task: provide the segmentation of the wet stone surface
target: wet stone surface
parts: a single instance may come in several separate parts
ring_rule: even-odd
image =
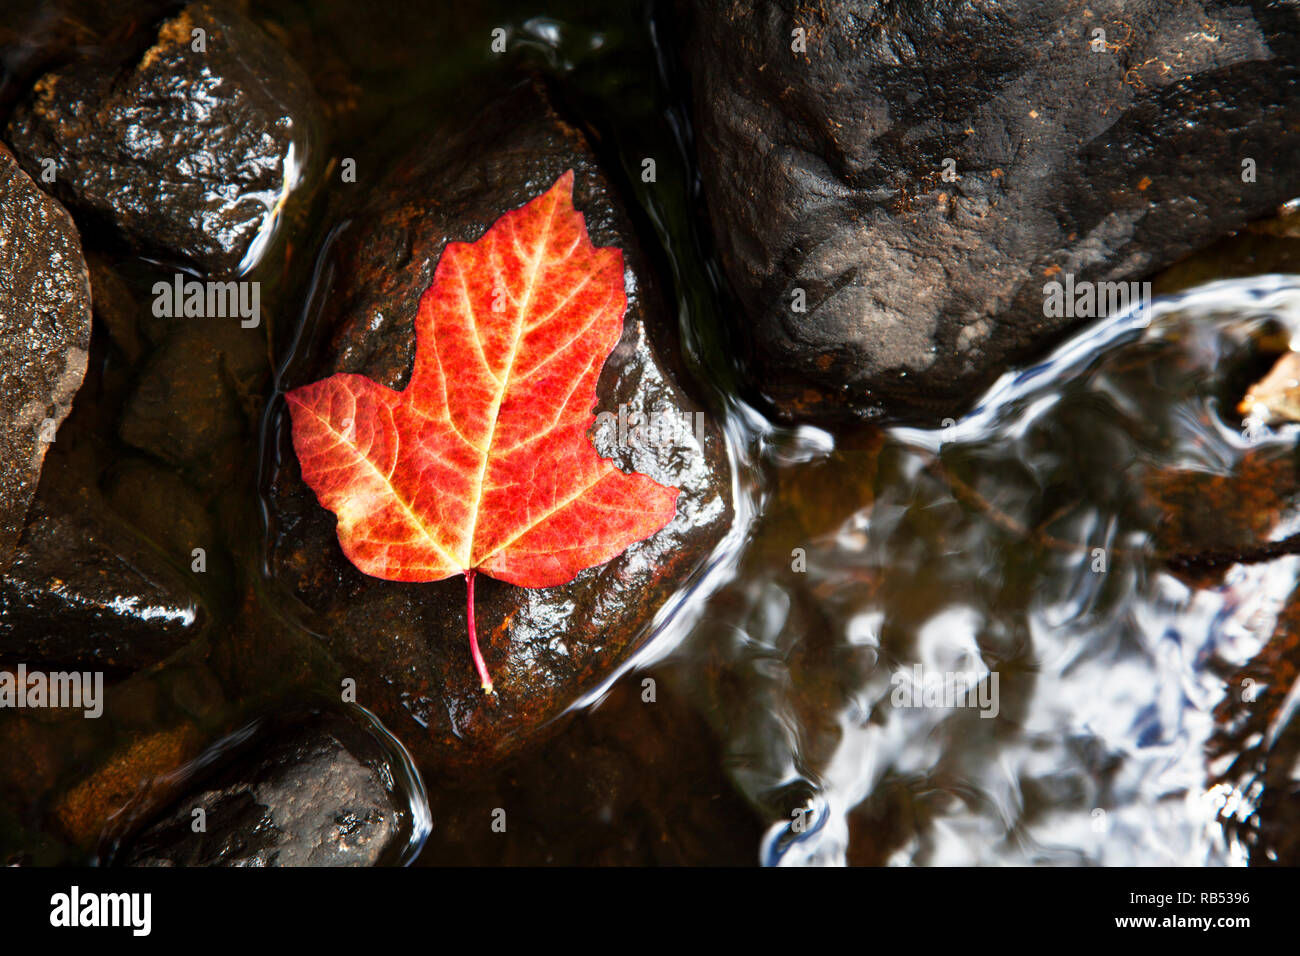
[[[86,370],[91,324],[89,276],[77,232],[66,210],[39,190],[4,146],[0,144],[0,418],[5,423],[0,438],[0,571],[10,563],[48,451],[83,379]]]
[[[369,194],[333,253],[333,284],[321,293],[314,354],[296,356],[285,383],[286,389],[341,371],[363,373],[392,388],[404,388],[414,356],[413,318],[446,241],[475,241],[500,215],[542,193],[568,168],[576,171],[575,200],[595,244],[624,250],[629,305],[622,339],[606,364],[598,383],[598,410],[610,412],[594,429],[594,445],[621,465],[682,489],[674,522],[605,565],[586,570],[567,586],[528,590],[483,577],[476,580],[476,618],[480,642],[498,692],[494,699],[483,696],[467,650],[465,582],[461,576],[430,584],[400,584],[367,577],[350,565],[337,544],[335,522],[303,484],[290,446],[287,415],[280,416],[279,469],[269,493],[273,514],[272,573],[310,611],[304,623],[323,637],[345,673],[358,681],[358,702],[375,711],[424,767],[484,767],[518,750],[529,738],[614,671],[647,635],[657,611],[699,570],[732,523],[730,470],[721,433],[686,391],[675,361],[674,327],[621,204],[582,134],[557,115],[536,86],[525,85],[468,124],[451,127],[401,161],[383,186]],[[627,415],[691,415],[692,427],[659,444],[618,425],[620,404]]]
[[[566,726],[565,732],[512,763],[489,781],[444,781],[429,791],[433,825],[421,863],[448,866],[541,866],[755,865],[763,827],[757,814],[741,799],[727,778],[717,743],[702,716],[682,691],[682,675],[670,667],[657,667],[617,684],[597,708],[585,710]],[[481,837],[491,818],[486,809],[503,809],[506,833]]]
[[[141,364],[134,386],[125,401],[118,435],[127,444],[151,454],[207,487],[218,488],[243,478],[237,471],[241,461],[241,451],[252,439],[262,399],[262,391],[268,372],[264,335],[258,330],[242,328],[237,318],[174,319],[153,333],[159,344]]]
[[[117,65],[86,58],[43,75],[15,111],[8,128],[8,138],[27,170],[37,176],[51,159],[56,178],[49,188],[91,223],[108,226],[137,250],[178,259],[213,273],[236,273],[284,205],[313,144],[316,108],[308,80],[282,49],[246,18],[221,4],[190,4],[158,28],[147,49]]]
[[[45,474],[11,566],[0,577],[0,661],[46,662],[107,669],[110,676],[154,664],[196,637],[207,620],[204,604],[188,572],[190,549],[172,537],[187,527],[204,527],[203,513],[177,489],[151,472],[124,465],[113,480],[117,498],[128,506],[124,514],[113,507],[96,484],[99,467],[86,440],[67,436],[48,457]],[[145,503],[121,491],[133,482],[137,491],[156,492],[166,488],[178,496],[168,501],[158,499],[139,525],[129,517]]]
[[[1085,315],[1045,316],[1043,285],[1054,276],[1094,282],[1141,279],[1300,194],[1300,135],[1292,120],[1300,103],[1300,15],[1293,6],[1164,0],[1017,2],[988,5],[781,0],[750,4],[702,0],[681,6],[692,22],[681,45],[691,81],[701,176],[722,264],[745,310],[736,332],[744,345],[753,388],[785,419],[829,419],[903,414],[937,421],[956,412],[1005,367],[1040,352]],[[1105,31],[1101,50],[1091,48],[1097,29]],[[795,310],[800,289],[807,311]]]
[[[410,826],[410,809],[395,791],[383,751],[375,741],[342,716],[331,715],[276,728],[254,752],[235,756],[175,803],[170,810],[127,844],[118,859],[129,866],[364,866],[397,862]],[[203,832],[195,832],[196,818],[203,820]]]
[[[284,249],[259,260],[267,322],[153,316],[149,289],[174,268],[125,251],[83,218],[95,315],[84,381],[47,454],[8,569],[0,569],[0,672],[77,665],[106,672],[104,714],[31,707],[0,712],[0,863],[257,866],[404,863],[413,845],[401,749],[352,714],[340,724],[299,709],[355,686],[428,771],[432,828],[419,862],[436,865],[936,864],[1298,862],[1296,776],[1300,731],[1291,693],[1300,665],[1295,425],[1247,434],[1238,402],[1296,339],[1296,297],[1241,283],[1136,341],[1078,340],[1079,367],[1045,363],[1013,407],[944,436],[906,428],[777,429],[731,405],[742,489],[759,508],[731,575],[672,654],[622,678],[594,705],[553,720],[619,667],[733,522],[728,458],[713,423],[664,447],[618,433],[618,411],[695,411],[672,316],[691,326],[690,354],[731,398],[733,361],[715,331],[714,262],[690,243],[689,170],[660,156],[659,183],[633,183],[639,203],[622,208],[623,176],[669,134],[628,41],[646,22],[535,18],[535,9],[411,12],[291,0],[258,21],[330,91],[334,143],[358,145],[356,182],[334,178],[312,220],[286,223]],[[874,351],[824,357],[839,302],[919,315],[940,299],[935,368],[998,343],[961,333],[987,301],[1018,303],[1008,269],[1146,269],[1141,256],[1225,227],[1276,184],[1262,160],[1256,194],[1225,188],[1240,158],[1218,140],[1216,121],[1249,137],[1291,93],[1273,30],[1288,8],[1132,2],[1134,32],[1113,30],[1114,2],[1091,7],[1109,37],[1080,102],[1077,3],[1004,4],[1006,37],[962,5],[901,2],[850,23],[862,43],[836,46],[846,4],[760,5],[759,30],[721,30],[722,53],[688,49],[698,75],[755,89],[781,117],[760,120],[764,136],[820,130],[812,145],[774,150],[796,180],[800,234],[775,273],[834,286],[783,340],[748,334],[752,353],[775,340],[770,366],[750,361],[758,386],[790,416],[869,415],[871,403],[940,407],[948,380],[869,394],[831,380],[909,345],[873,325],[855,330]],[[468,241],[572,167],[594,240],[626,251],[631,305],[623,342],[604,370],[595,443],[604,455],[685,489],[677,524],[568,586],[533,592],[479,577],[477,619],[500,697],[481,695],[467,649],[464,580],[398,585],[360,575],[338,551],[334,518],[300,482],[281,403],[262,416],[275,361],[285,390],[343,369],[401,388],[413,362],[412,315],[447,240]],[[131,84],[167,16],[148,0],[46,0],[47,32],[0,18],[0,119],[41,74],[88,53],[111,51],[114,75]],[[1157,292],[1239,274],[1300,272],[1295,223],[1279,220],[1189,257],[1155,280]],[[715,223],[734,265],[795,231],[763,166],[774,154],[759,138],[713,191],[771,204]],[[894,700],[916,669],[997,679],[994,713]],[[565,95],[601,133],[584,136],[531,87],[497,102],[486,90],[539,50]],[[750,49],[788,51],[790,23],[762,21],[761,10],[783,10],[808,29],[809,57],[748,73]],[[1041,220],[1015,220],[1023,195],[1058,217],[1064,239],[1042,245]],[[874,241],[857,273],[838,258],[858,227]],[[844,90],[812,52],[819,41],[841,71],[862,66]],[[482,42],[496,21],[510,34],[509,63]],[[925,178],[946,154],[958,158],[956,184]],[[1285,166],[1293,125],[1259,153]],[[664,258],[677,278],[669,295],[646,265]],[[732,148],[720,126],[699,139],[703,150]],[[1248,59],[1253,22],[1265,38],[1267,58]],[[1278,88],[1239,97],[1254,71]],[[654,216],[656,239],[638,246],[639,216]],[[709,8],[740,23],[752,14],[737,4]],[[193,547],[207,549],[207,572],[190,568]],[[1003,242],[1007,261],[991,261],[985,240]],[[1089,181],[1102,163],[1129,177]],[[1053,22],[1070,35],[1038,49]],[[10,57],[13,34],[33,49]],[[885,105],[864,121],[864,97]]]
[[[72,410],[49,447],[39,485],[10,566],[0,576],[0,660],[104,667],[110,680],[158,662],[196,638],[212,619],[207,609],[229,606],[230,567],[209,510],[210,497],[173,465],[175,454],[153,458],[113,441],[121,411],[143,369],[150,336],[163,334],[136,321],[143,309],[110,261],[96,256],[91,270],[96,331],[89,341],[89,369]],[[189,406],[178,403],[157,412],[181,430],[190,419],[199,426],[224,408],[210,401]],[[217,469],[226,487],[239,462],[228,446],[212,446],[213,454],[224,454]],[[173,368],[173,374],[197,386],[203,382],[200,364],[193,369]],[[187,474],[210,487],[218,482],[196,467]],[[201,549],[200,567],[195,567],[196,549]]]

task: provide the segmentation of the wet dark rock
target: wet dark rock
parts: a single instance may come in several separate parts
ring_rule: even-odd
[[[140,513],[145,524],[155,528],[174,519],[189,526],[193,522],[177,514],[171,503],[178,502],[189,512],[196,490],[210,503],[222,491],[251,483],[253,446],[270,374],[265,310],[260,309],[256,325],[238,316],[155,316],[155,288],[160,281],[171,290],[177,277],[129,263],[112,263],[99,255],[90,257],[97,328],[106,334],[105,388],[109,393],[101,403],[109,408],[90,427],[100,436],[116,435],[126,444],[153,457],[157,466],[143,483],[156,488],[137,487],[138,492],[155,496],[133,502],[130,494],[116,494],[114,504],[122,503],[125,513]],[[189,545],[212,547],[211,537]]]
[[[36,488],[46,453],[69,409],[86,372],[91,322],[89,278],[77,231],[65,209],[38,189],[7,150],[0,145],[0,415],[4,426],[0,436],[0,570],[9,564]]]
[[[683,49],[690,75],[704,192],[723,266],[746,311],[738,326],[755,389],[785,418],[869,417],[882,411],[933,417],[954,413],[1009,364],[1034,355],[1080,319],[1044,317],[1044,285],[1054,274],[1094,281],[1138,280],[1300,194],[1300,13],[1294,4],[1109,0],[1037,0],[989,5],[913,0],[884,5],[855,0],[769,0],[756,4],[696,0]],[[1243,182],[1243,159],[1256,163],[1256,182]],[[1105,52],[1090,51],[1097,29],[1104,30]],[[955,160],[956,181],[944,181],[945,159]],[[806,294],[806,313],[792,310],[799,288]],[[806,51],[791,50],[802,29]]]
[[[140,330],[137,316],[141,310],[127,284],[118,273],[109,259],[91,252],[87,257],[91,280],[95,318],[98,327],[103,329],[125,359],[125,364],[134,369],[144,353],[145,343]]]
[[[125,42],[174,9],[176,4],[167,0],[42,0],[38,2],[22,2],[5,3],[4,15],[0,20],[0,123],[37,77],[55,65],[68,61],[80,51]]]
[[[726,776],[726,761],[707,722],[679,689],[671,670],[653,669],[654,698],[649,700],[643,677],[618,682],[598,708],[583,711],[557,736],[486,781],[473,781],[461,788],[442,783],[430,793],[433,827],[420,862],[442,866],[628,866],[756,866],[764,824]],[[493,809],[505,811],[506,834],[491,830]]]
[[[307,79],[280,48],[245,17],[219,4],[194,3],[161,25],[145,52],[119,65],[86,59],[43,75],[16,110],[9,126],[9,139],[25,167],[36,176],[46,158],[55,160],[56,179],[50,188],[79,213],[110,226],[138,250],[184,260],[213,273],[236,273],[282,208],[307,159],[317,109]],[[199,29],[205,49],[194,50]]]
[[[269,373],[263,329],[243,328],[238,318],[173,319],[164,331],[152,330],[160,343],[144,364],[124,406],[118,431],[123,441],[181,469],[204,487],[223,487],[240,478],[241,450],[252,437],[261,407],[263,385]]]
[[[104,475],[102,482],[105,502],[141,536],[162,552],[191,565],[194,548],[203,548],[206,562],[210,566],[216,563],[220,540],[199,493],[174,471],[156,463],[135,458],[123,458]]]
[[[97,256],[91,269],[96,332],[90,341],[88,371],[73,408],[51,445],[12,565],[0,577],[0,662],[39,661],[106,669],[112,679],[159,662],[197,638],[213,619],[212,609],[224,613],[234,606],[226,536],[219,534],[210,514],[211,494],[204,495],[165,458],[159,462],[114,441],[124,404],[148,380],[152,365],[141,358],[156,339],[164,347],[171,327],[140,326],[136,319],[143,309],[113,264]],[[168,412],[183,425],[188,416],[201,423],[216,411],[210,401],[191,409],[178,405]],[[218,470],[225,476],[237,469],[239,459],[226,448],[213,447],[211,454],[227,453]],[[263,338],[246,346],[265,363]],[[191,373],[196,383],[204,382],[204,364],[196,361]],[[195,567],[195,549],[202,549],[202,565]],[[224,360],[224,352],[208,350]]]
[[[303,484],[289,440],[288,415],[280,416],[279,469],[270,492],[273,517],[272,572],[310,611],[308,623],[358,685],[358,702],[375,711],[423,764],[445,768],[488,765],[510,754],[615,670],[646,637],[657,612],[700,569],[732,523],[731,478],[722,434],[705,415],[701,443],[692,431],[657,447],[633,435],[621,446],[616,421],[597,424],[594,439],[601,454],[682,490],[675,521],[605,565],[581,572],[569,586],[533,590],[481,577],[475,582],[478,635],[498,692],[495,700],[482,694],[467,649],[464,578],[424,584],[386,582],[365,576],[348,563],[337,543],[334,519]],[[363,373],[392,388],[404,388],[413,362],[415,309],[447,241],[475,241],[501,214],[543,193],[567,169],[575,170],[575,201],[597,246],[618,246],[625,252],[628,304],[623,337],[603,369],[598,386],[598,410],[690,414],[702,408],[684,391],[674,338],[676,327],[643,257],[629,217],[582,133],[558,116],[539,89],[526,85],[464,124],[441,130],[398,165],[333,251],[333,282],[319,292],[323,308],[312,328],[318,348],[296,358],[285,385],[290,388],[341,371]]]
[[[146,828],[122,853],[121,860],[131,866],[362,866],[399,862],[411,824],[411,812],[404,796],[394,790],[394,775],[378,742],[341,717],[331,717],[261,735],[261,745],[237,757],[182,799],[161,819]],[[194,832],[197,809],[203,809],[204,832]]]
[[[195,638],[206,621],[203,603],[187,577],[189,551],[169,553],[114,511],[94,483],[95,467],[89,463],[86,444],[74,449],[64,440],[53,450],[12,564],[0,578],[0,660],[55,663],[104,669],[116,674],[155,664]]]
[[[116,829],[136,815],[164,805],[175,790],[177,777],[189,763],[201,754],[203,736],[192,723],[169,724],[160,729],[130,733],[106,754],[101,751],[88,753],[77,767],[84,775],[57,798],[49,813],[49,825],[61,838],[86,850],[91,850],[107,840],[111,842]],[[81,748],[84,744],[78,729],[66,726],[58,727],[57,748]],[[105,708],[108,713],[117,705],[111,698]]]

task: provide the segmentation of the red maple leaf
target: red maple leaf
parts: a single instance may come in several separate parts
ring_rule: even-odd
[[[338,539],[346,556],[364,573],[390,581],[425,582],[466,575],[471,653],[486,693],[493,688],[477,644],[473,613],[473,582],[476,569],[517,586],[544,587],[569,582],[580,570],[606,562],[673,519],[678,491],[637,473],[626,474],[597,454],[586,434],[594,420],[597,376],[621,334],[626,303],[621,250],[594,247],[572,202],[573,174],[569,170],[543,195],[500,217],[477,243],[448,242],[417,312],[415,365],[407,388],[399,393],[358,374],[338,374],[287,393],[293,437],[304,480],[337,519]]]

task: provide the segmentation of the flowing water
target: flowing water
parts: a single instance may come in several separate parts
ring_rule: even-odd
[[[1224,678],[1263,649],[1296,582],[1297,557],[1231,567],[1221,584],[1193,588],[1166,567],[1160,532],[1165,513],[1151,493],[1163,475],[1231,477],[1248,457],[1291,464],[1296,428],[1244,434],[1229,399],[1233,377],[1258,364],[1258,342],[1300,334],[1300,278],[1266,276],[1213,283],[1089,327],[1035,367],[1006,375],[967,417],[940,429],[893,428],[870,453],[829,451],[827,441],[802,443],[812,460],[775,479],[777,486],[845,480],[835,472],[875,472],[870,505],[849,507],[817,531],[764,522],[753,543],[767,553],[726,590],[726,622],[715,616],[689,642],[693,656],[725,661],[726,679],[746,688],[742,697],[720,697],[718,719],[738,786],[767,813],[763,860],[772,863],[905,863],[1224,864],[1244,862],[1249,851],[1220,818],[1248,819],[1259,795],[1249,781],[1212,783],[1207,751],[1216,729],[1214,708],[1237,688]],[[1272,538],[1282,539],[1300,527],[1287,486]],[[806,549],[806,572],[777,564],[787,545]],[[1277,735],[1293,715],[1287,707],[1270,732]],[[938,697],[950,673],[957,691]]]
[[[728,333],[740,320],[710,251],[684,105],[684,82],[668,53],[676,29],[668,7],[615,13],[561,1],[545,13],[520,2],[409,17],[340,0],[270,4],[253,13],[308,69],[325,103],[333,156],[356,156],[363,170],[423,136],[462,87],[491,85],[505,62],[488,50],[492,28],[507,30],[510,59],[562,78],[646,217],[646,249],[674,292],[689,364],[724,424],[736,473],[737,525],[702,579],[670,601],[637,658],[578,704],[550,739],[486,780],[421,779],[398,740],[373,727],[393,766],[394,787],[410,804],[402,863],[491,863],[1238,864],[1273,853],[1256,819],[1270,787],[1294,788],[1292,764],[1230,763],[1240,753],[1284,756],[1296,701],[1284,693],[1264,725],[1238,740],[1225,730],[1233,700],[1250,704],[1266,682],[1240,676],[1267,646],[1295,584],[1300,558],[1285,555],[1197,577],[1173,561],[1181,552],[1240,545],[1243,523],[1278,541],[1300,529],[1293,503],[1295,426],[1244,432],[1235,402],[1300,331],[1300,277],[1257,273],[1300,271],[1299,240],[1246,236],[1168,274],[1167,285],[1192,287],[1083,329],[1035,366],[1006,374],[967,416],[934,429],[775,427],[742,398]],[[67,728],[49,778],[69,781],[143,732],[176,726],[178,713],[212,739],[187,774],[258,738],[264,714],[328,700],[337,671],[291,615],[278,615],[266,635],[230,634],[229,600],[243,574],[264,574],[255,533],[245,548],[233,547],[203,639],[155,671],[123,682],[118,700],[139,705],[106,729]],[[291,357],[333,228],[320,204],[296,227],[285,223],[248,274],[265,281],[264,308],[272,327],[261,443],[268,449],[279,407],[271,371]],[[79,851],[44,832],[49,797],[35,796],[24,810],[0,817],[4,848],[36,861],[79,860]],[[209,510],[226,529],[256,527],[258,452],[250,435],[243,474]],[[122,256],[114,261],[141,302],[162,267]],[[129,374],[99,334],[99,395]],[[478,823],[485,806],[520,807],[507,840]],[[654,708],[640,701],[646,675],[659,687]],[[643,158],[657,159],[656,181],[641,181]],[[112,840],[89,858],[112,859]]]

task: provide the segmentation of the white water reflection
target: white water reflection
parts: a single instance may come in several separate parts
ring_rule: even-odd
[[[903,864],[1231,865],[1246,862],[1245,849],[1226,835],[1219,816],[1249,817],[1258,794],[1211,781],[1205,748],[1216,726],[1211,711],[1233,689],[1222,677],[1260,652],[1297,581],[1300,557],[1233,567],[1218,585],[1193,588],[1168,571],[1153,543],[1161,512],[1152,508],[1145,480],[1171,471],[1228,474],[1247,452],[1289,456],[1297,429],[1289,426],[1251,441],[1220,390],[1262,332],[1300,334],[1300,279],[1270,276],[1210,284],[1087,329],[1036,367],[1003,377],[969,416],[943,430],[893,429],[880,453],[875,502],[808,543],[807,574],[741,575],[728,586],[728,607],[742,609],[698,634],[697,647],[727,661],[726,681],[743,686],[715,715],[736,783],[772,823],[761,852],[765,862],[783,865],[838,864],[863,855],[854,847],[878,836],[884,850],[870,861]],[[999,715],[986,720],[970,707],[900,707],[890,700],[899,675],[919,666],[929,671],[999,676]],[[1275,541],[1300,529],[1300,516],[1289,504],[1271,535]]]

